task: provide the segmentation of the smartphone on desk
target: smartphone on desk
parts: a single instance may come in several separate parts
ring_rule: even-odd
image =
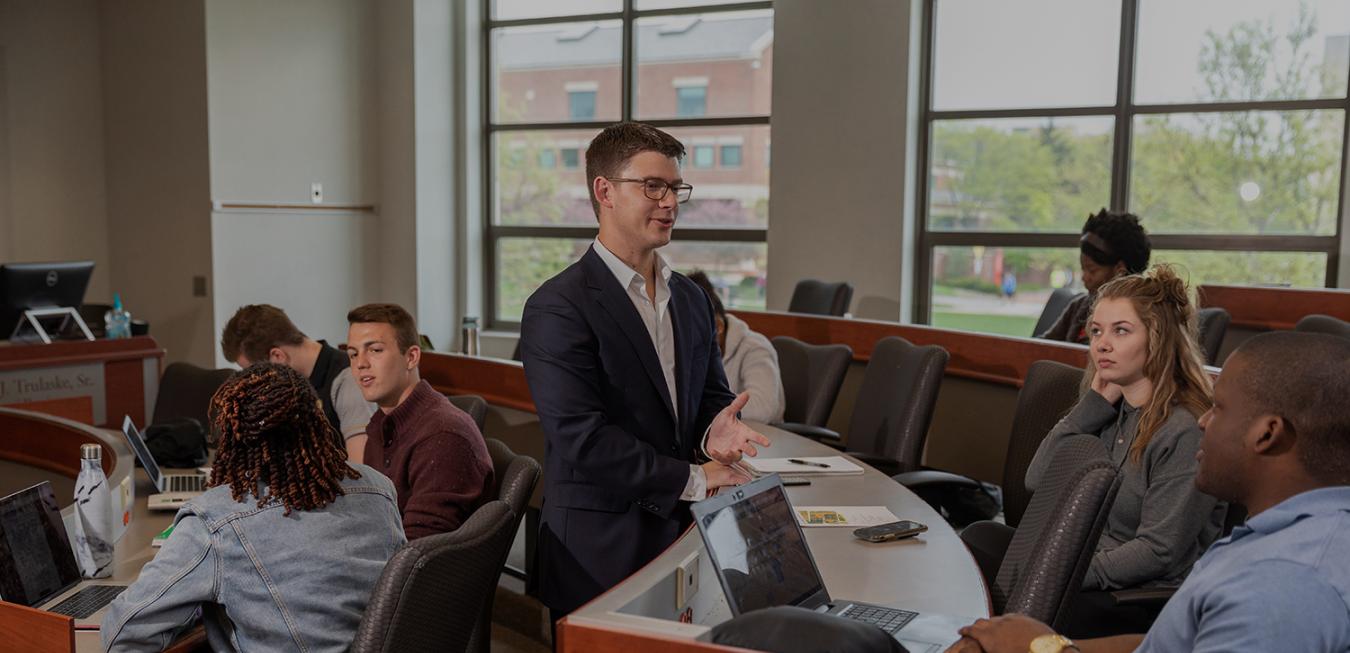
[[[860,528],[853,531],[854,536],[860,539],[871,542],[883,542],[906,538],[915,536],[928,530],[926,525],[914,521],[902,520],[896,522],[875,526]]]

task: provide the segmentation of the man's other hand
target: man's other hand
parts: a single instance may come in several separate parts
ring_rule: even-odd
[[[739,469],[713,461],[702,465],[707,483],[707,492],[710,497],[717,488],[738,485],[748,482],[751,478]]]

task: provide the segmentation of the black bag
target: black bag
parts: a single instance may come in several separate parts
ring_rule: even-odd
[[[170,468],[194,468],[205,464],[208,458],[206,433],[201,423],[194,418],[180,418],[147,427],[145,434],[147,447],[158,465]]]
[[[955,528],[959,529],[974,522],[992,519],[1001,511],[1002,505],[1001,489],[992,484],[981,482],[979,488],[973,487],[942,484],[927,487],[921,486],[913,488],[915,493],[937,511]]]

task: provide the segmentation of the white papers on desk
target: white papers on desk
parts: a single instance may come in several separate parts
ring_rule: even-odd
[[[826,476],[861,475],[864,469],[840,456],[823,456],[818,457],[756,458],[742,458],[740,465],[747,468],[755,477],[774,473],[796,476]],[[813,464],[802,464],[793,460]]]
[[[848,527],[857,528],[892,523],[900,520],[886,506],[794,506],[794,513],[802,527]]]

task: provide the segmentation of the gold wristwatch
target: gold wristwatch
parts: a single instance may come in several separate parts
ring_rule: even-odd
[[[1058,634],[1045,634],[1037,637],[1030,642],[1029,653],[1061,653],[1067,650],[1078,651],[1080,650],[1074,642],[1068,638]]]

